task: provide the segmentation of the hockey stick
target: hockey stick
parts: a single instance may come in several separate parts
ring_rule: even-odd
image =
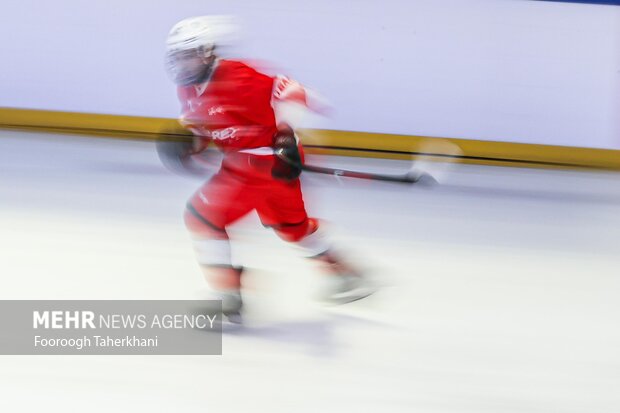
[[[302,165],[301,169],[305,171],[331,175],[339,177],[347,177],[371,180],[383,181],[400,183],[411,184],[417,183],[421,178],[427,174],[416,172],[412,170],[404,174],[398,175],[388,175],[371,173],[354,171],[309,165]]]
[[[448,140],[436,138],[431,138],[418,143],[412,153],[413,156],[411,168],[406,173],[398,175],[383,174],[345,170],[337,168],[322,167],[311,165],[301,165],[286,157],[284,150],[276,150],[275,155],[285,162],[304,171],[326,174],[338,177],[348,177],[371,180],[410,184],[418,183],[432,185],[440,183],[450,175],[455,162],[457,162],[462,151],[457,144]],[[432,157],[441,157],[441,162],[435,162],[432,161]]]
[[[418,171],[412,168],[407,173],[398,175],[392,175],[371,173],[347,170],[337,168],[321,167],[312,165],[300,164],[286,157],[283,150],[278,150],[274,153],[278,158],[292,166],[308,172],[318,173],[330,175],[338,177],[348,177],[362,179],[383,181],[408,184],[415,184],[423,178],[431,182],[436,183],[436,182],[432,176],[426,173]]]

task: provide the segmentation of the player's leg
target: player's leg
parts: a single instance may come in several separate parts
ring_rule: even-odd
[[[326,291],[323,298],[327,301],[335,303],[343,303],[353,301],[365,297],[374,291],[364,277],[361,271],[351,264],[346,262],[341,255],[337,254],[318,218],[308,218],[305,208],[299,180],[287,183],[278,182],[271,187],[268,196],[258,205],[257,210],[264,225],[272,228],[280,238],[294,245],[301,250],[306,257],[319,263],[327,274],[329,287]]]
[[[253,209],[244,198],[244,183],[229,175],[224,172],[220,172],[196,192],[192,198],[188,201],[184,216],[186,227],[190,232],[197,259],[206,281],[214,293],[214,298],[222,300],[222,307],[224,314],[231,318],[238,316],[242,306],[240,291],[243,268],[234,266],[232,258],[230,241],[226,227]]]

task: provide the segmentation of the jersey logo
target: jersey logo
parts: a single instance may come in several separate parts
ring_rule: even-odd
[[[211,131],[211,136],[214,140],[225,141],[223,140],[235,139],[238,131],[238,129],[233,127],[228,128],[216,130]]]
[[[208,109],[208,115],[212,116],[218,114],[218,113],[221,114],[225,112],[224,108],[221,106],[213,106]]]

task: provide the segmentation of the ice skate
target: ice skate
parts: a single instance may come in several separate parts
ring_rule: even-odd
[[[377,289],[367,279],[362,276],[355,274],[342,274],[340,275],[332,275],[328,276],[327,287],[325,287],[319,298],[324,303],[333,305],[344,304],[362,299],[374,293]]]
[[[323,264],[326,273],[325,278],[324,285],[318,296],[319,301],[324,303],[333,305],[344,304],[362,299],[374,293],[378,288],[364,275],[362,271],[344,262],[341,258],[337,258],[333,253],[327,252],[315,258]]]
[[[199,295],[202,303],[196,306],[193,310],[194,315],[204,315],[208,314],[211,316],[215,315],[215,320],[216,332],[220,328],[225,329],[230,326],[241,325],[243,320],[242,315],[243,302],[239,290],[231,291],[212,291],[202,292]],[[220,301],[221,303],[221,314],[220,311]]]
[[[223,320],[235,324],[241,324],[243,320],[242,319],[242,311],[243,303],[240,291],[228,291],[226,292],[218,292],[216,295],[220,297],[216,299],[221,300],[222,304],[222,314],[225,320]]]
[[[243,267],[212,267],[204,266],[203,268],[205,277],[210,280],[211,288],[205,291],[199,293],[200,300],[204,300],[204,307],[199,310],[210,312],[220,312],[220,301],[221,303],[221,317],[218,317],[221,323],[226,323],[239,324],[243,321],[241,315],[243,306],[243,302],[241,294],[241,275],[243,272]]]

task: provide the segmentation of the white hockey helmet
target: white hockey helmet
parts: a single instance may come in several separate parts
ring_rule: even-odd
[[[231,16],[215,15],[188,18],[181,21],[174,25],[168,35],[166,42],[166,63],[168,72],[175,83],[180,84],[190,84],[199,82],[210,74],[215,49],[230,45],[237,38],[238,27]]]
[[[220,46],[231,43],[235,40],[238,30],[237,26],[232,16],[220,15],[213,15],[188,18],[181,21],[174,25],[170,31],[166,43],[167,52],[178,51],[195,49],[201,47],[211,47]]]

